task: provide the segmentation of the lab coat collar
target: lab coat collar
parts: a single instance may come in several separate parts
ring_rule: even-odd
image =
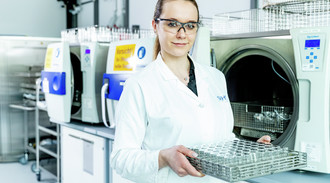
[[[186,86],[180,81],[168,67],[163,60],[161,55],[159,53],[156,60],[155,61],[158,66],[160,72],[165,80],[176,80],[177,86],[177,88],[185,93],[193,99],[199,102],[203,102],[201,96],[203,96],[203,94],[207,89],[209,85],[209,84],[203,79],[207,77],[209,73],[207,72],[198,64],[188,55],[188,56],[192,61],[194,63],[195,69],[195,73],[196,83],[197,87],[198,97]]]
[[[165,81],[166,80],[171,80],[176,79],[174,80],[179,80],[174,74],[168,67],[163,60],[161,54],[159,53],[156,60],[155,61],[158,66],[159,69]],[[188,56],[191,60],[193,63],[195,67],[195,71],[196,83],[198,84],[202,79],[206,78],[209,74],[209,73],[205,71],[191,58],[189,54],[188,55]]]

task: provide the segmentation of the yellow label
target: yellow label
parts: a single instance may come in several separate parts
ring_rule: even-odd
[[[45,64],[45,69],[50,69],[51,67],[52,58],[53,52],[53,48],[48,48],[47,50]]]
[[[114,61],[114,71],[133,71],[133,59],[129,59],[134,57],[135,47],[137,45],[133,44],[130,44],[132,45],[127,45],[117,46],[116,49]]]

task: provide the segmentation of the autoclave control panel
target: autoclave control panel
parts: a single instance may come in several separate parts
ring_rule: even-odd
[[[302,71],[322,71],[323,65],[325,46],[325,34],[315,34],[311,35],[307,34],[304,34],[299,36],[299,42],[301,58],[301,67]]]

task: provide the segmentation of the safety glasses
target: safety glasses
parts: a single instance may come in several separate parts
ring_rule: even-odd
[[[184,31],[187,35],[194,34],[198,31],[199,27],[199,22],[192,22],[182,23],[175,20],[167,19],[156,18],[155,20],[156,22],[159,21],[164,29],[166,31],[175,34],[181,30],[182,27]]]

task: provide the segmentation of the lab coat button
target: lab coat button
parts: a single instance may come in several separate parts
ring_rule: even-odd
[[[202,108],[204,107],[204,104],[199,104],[199,107]]]

